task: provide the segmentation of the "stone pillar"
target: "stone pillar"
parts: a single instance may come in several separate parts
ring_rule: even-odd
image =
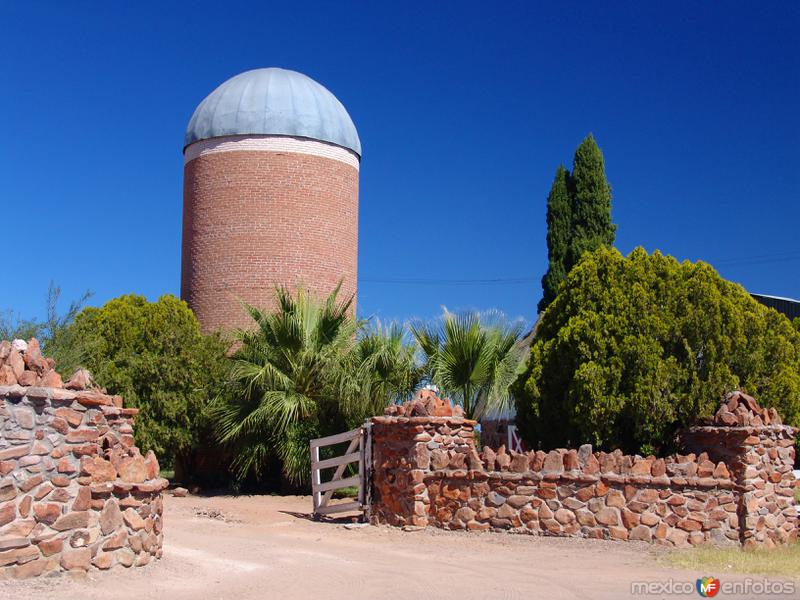
[[[741,487],[741,507],[743,518],[740,525],[741,540],[745,547],[763,546],[769,548],[775,545],[793,542],[798,538],[798,521],[794,495],[795,479],[793,474],[795,430],[788,426],[764,426],[755,428],[745,440],[742,447],[743,461],[746,465],[739,483]]]
[[[474,429],[477,421],[464,419],[458,407],[452,407],[448,401],[443,401],[427,390],[423,390],[414,400],[403,405],[388,407],[385,416],[372,418],[373,471],[372,480],[372,522],[400,526],[427,526],[429,521],[430,498],[423,478],[433,470],[445,468],[464,468],[471,456],[477,459],[474,443]]]
[[[775,409],[764,410],[752,397],[740,392],[734,392],[727,397],[709,424],[690,428],[681,434],[682,444],[691,451],[706,451],[713,460],[724,460],[728,465],[736,486],[738,509],[740,542],[745,547],[762,547],[769,548],[798,539],[798,523],[794,495],[796,482],[792,470],[795,458],[794,442],[797,429],[783,424]]]
[[[133,419],[138,409],[123,407],[122,398],[93,389],[89,374],[80,370],[64,386],[51,360],[42,357],[37,341],[0,341],[0,579],[32,577],[69,571],[141,566],[162,555],[162,491],[169,483],[159,476],[159,465],[152,451],[143,456],[133,442]]]

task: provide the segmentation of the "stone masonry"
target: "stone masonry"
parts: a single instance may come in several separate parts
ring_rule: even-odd
[[[162,491],[169,482],[159,477],[159,465],[152,451],[143,457],[133,442],[133,419],[138,409],[123,408],[122,398],[92,388],[93,383],[87,371],[78,371],[65,385],[54,369],[53,361],[42,356],[37,340],[0,341],[0,578],[28,578],[49,573],[146,565],[162,553]]]
[[[448,403],[424,394],[406,405],[389,407],[385,416],[373,418],[373,491],[372,522],[401,526],[432,526],[456,530],[501,530],[538,535],[576,536],[602,539],[637,540],[677,547],[705,544],[771,547],[798,539],[798,527],[793,490],[796,483],[792,471],[795,428],[783,425],[774,409],[765,412],[750,396],[738,392],[730,394],[712,421],[683,433],[683,442],[692,452],[660,458],[624,455],[620,452],[594,452],[589,444],[576,449],[518,453],[486,448],[479,454],[472,439],[476,422],[454,414]]]
[[[687,429],[681,436],[682,445],[691,450],[706,449],[711,458],[728,462],[739,493],[741,541],[745,547],[763,546],[770,547],[798,537],[798,526],[794,490],[798,483],[793,474],[796,429],[783,424],[774,408],[765,411],[752,397],[741,393],[735,393],[728,396],[715,415],[708,423]]]

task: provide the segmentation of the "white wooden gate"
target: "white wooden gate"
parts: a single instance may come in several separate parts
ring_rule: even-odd
[[[348,432],[316,439],[310,441],[313,509],[315,519],[320,516],[343,512],[362,511],[367,519],[369,511],[369,482],[371,462],[371,441],[370,437],[371,423],[367,422],[363,426]],[[329,504],[335,489],[351,487],[358,486],[358,496],[356,501],[336,504]],[[344,455],[320,460],[320,448],[343,443],[350,442]],[[347,465],[358,462],[358,474],[343,478]],[[322,481],[322,470],[337,467],[332,477],[326,481]]]

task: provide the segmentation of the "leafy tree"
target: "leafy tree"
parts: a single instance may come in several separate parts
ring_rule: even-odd
[[[611,188],[606,179],[603,155],[590,133],[581,143],[575,153],[572,173],[559,165],[548,199],[547,221],[548,229],[547,237],[549,268],[542,280],[543,295],[537,308],[540,313],[554,300],[565,277],[585,252],[604,246],[613,247],[616,227],[611,221]]]
[[[216,387],[225,377],[227,365],[225,354],[228,346],[217,336],[206,336],[201,333],[198,322],[186,303],[170,295],[164,295],[155,302],[148,302],[143,296],[127,295],[112,300],[99,308],[86,308],[77,315],[67,334],[83,342],[85,355],[83,363],[93,375],[98,385],[107,388],[109,393],[122,395],[127,405],[139,408],[135,431],[137,444],[143,452],[152,449],[166,468],[174,466],[176,461],[189,462],[192,449],[203,440],[208,428],[204,412],[216,392]]]
[[[614,242],[616,227],[611,221],[611,188],[606,179],[603,154],[590,133],[581,143],[575,153],[571,178],[573,233],[570,242],[567,261],[567,273],[579,261],[583,253],[604,246],[612,247]]]
[[[569,191],[569,173],[563,165],[559,165],[547,200],[547,240],[549,267],[542,280],[543,296],[538,305],[539,312],[543,311],[552,301],[557,294],[559,286],[566,276],[567,270],[567,258],[572,231],[572,209]]]
[[[84,351],[84,341],[77,339],[71,334],[70,325],[92,295],[89,291],[83,293],[80,298],[70,303],[65,313],[61,314],[58,309],[61,292],[61,287],[50,281],[48,289],[46,307],[46,317],[44,321],[22,318],[11,309],[0,313],[0,339],[22,339],[27,340],[33,337],[37,338],[42,345],[43,353],[56,361],[56,368],[63,377],[69,377],[82,362]]]
[[[520,343],[522,323],[509,324],[499,313],[472,313],[454,314],[445,310],[441,319],[433,323],[415,323],[411,328],[426,359],[424,370],[428,379],[436,385],[446,394],[461,404],[468,418],[480,418],[484,413],[503,408],[509,404],[509,386],[515,379],[526,352]]]
[[[364,330],[365,324],[351,317],[352,298],[338,300],[339,286],[326,299],[319,299],[302,288],[295,294],[280,286],[276,291],[276,309],[266,310],[244,305],[256,325],[255,330],[239,330],[236,335],[239,346],[233,356],[232,385],[220,398],[214,410],[219,440],[235,450],[232,467],[239,480],[252,473],[259,478],[268,459],[275,454],[280,458],[285,476],[293,484],[307,484],[310,472],[309,440],[355,427],[367,417],[376,413],[397,396],[409,394],[415,383],[412,368],[413,352],[403,345],[401,332],[395,328]]]
[[[589,442],[603,449],[619,448],[632,453],[643,449],[670,450],[676,430],[714,413],[724,393],[738,388],[756,396],[765,406],[775,406],[787,422],[800,425],[800,334],[786,317],[754,300],[743,288],[720,277],[709,264],[683,262],[638,248],[626,258],[614,249],[600,248],[589,254],[569,273],[556,299],[543,314],[531,349],[527,369],[514,386],[520,430],[530,446],[550,448]]]

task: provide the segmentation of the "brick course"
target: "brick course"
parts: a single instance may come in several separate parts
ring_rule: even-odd
[[[205,331],[252,326],[237,299],[262,307],[272,304],[275,284],[283,284],[294,289],[300,284],[321,295],[329,293],[343,279],[341,298],[356,293],[358,220],[358,170],[351,164],[333,158],[296,152],[254,151],[225,151],[200,154],[185,165],[181,296],[194,311]],[[305,144],[325,144],[306,140]]]

